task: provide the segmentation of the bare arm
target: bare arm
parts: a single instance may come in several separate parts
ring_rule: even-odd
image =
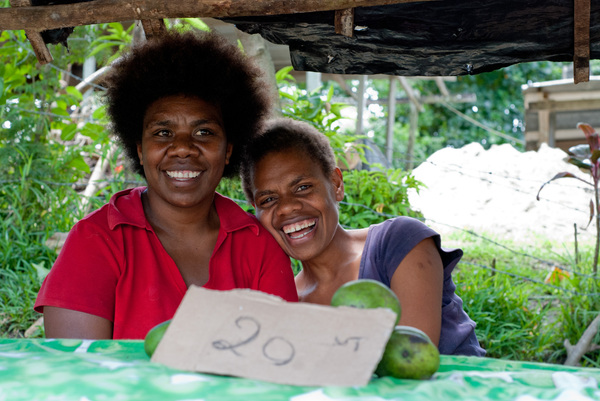
[[[438,346],[441,328],[441,315],[443,284],[443,266],[442,261],[433,239],[427,238],[416,245],[400,263],[391,280],[391,288],[400,300],[402,311],[399,325],[405,325],[415,327],[425,332],[436,345]]]
[[[55,307],[44,306],[44,320],[45,334],[47,338],[66,338],[89,339],[112,339],[113,326],[112,322],[104,318],[90,314],[73,310]]]

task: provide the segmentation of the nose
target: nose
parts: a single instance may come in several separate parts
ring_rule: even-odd
[[[177,134],[174,138],[168,151],[170,156],[184,158],[196,156],[199,154],[199,150],[194,141],[193,137],[188,134]]]
[[[282,196],[279,200],[277,207],[277,213],[279,216],[283,216],[291,214],[298,211],[302,209],[302,203],[298,199],[293,196]]]

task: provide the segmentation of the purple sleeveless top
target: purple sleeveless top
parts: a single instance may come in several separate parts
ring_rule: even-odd
[[[414,247],[423,240],[432,237],[440,253],[444,268],[444,278],[442,304],[442,320],[440,340],[438,348],[441,354],[456,355],[485,356],[486,351],[480,346],[474,331],[476,324],[469,317],[463,309],[463,303],[460,297],[455,294],[456,287],[452,280],[451,274],[463,254],[462,249],[445,249],[441,247],[441,239],[439,234],[418,220],[410,217],[401,216],[373,225],[369,229],[362,256],[359,275],[359,279],[374,279],[390,287],[391,279],[399,264]]]

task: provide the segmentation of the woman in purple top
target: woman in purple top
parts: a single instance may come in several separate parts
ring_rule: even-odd
[[[361,278],[375,279],[390,287],[397,295],[402,306],[400,325],[414,326],[425,332],[438,347],[441,353],[481,356],[486,355],[475,335],[475,324],[463,310],[462,301],[456,294],[451,274],[462,255],[461,249],[447,250],[441,247],[440,235],[418,220],[401,216],[364,229],[346,230],[339,223],[338,203],[344,198],[344,187],[342,175],[327,137],[308,124],[289,119],[276,119],[267,123],[261,133],[248,145],[242,165],[242,182],[246,196],[255,208],[257,217],[288,255],[302,262],[302,269],[295,279],[300,301],[329,305],[335,291],[344,283]]]

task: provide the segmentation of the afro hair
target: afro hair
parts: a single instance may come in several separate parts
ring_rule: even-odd
[[[262,72],[242,51],[222,37],[214,33],[188,31],[183,33],[172,31],[133,47],[112,65],[104,81],[106,86],[105,101],[112,131],[124,149],[136,173],[144,176],[143,167],[139,164],[137,145],[142,141],[143,120],[146,110],[152,103],[161,98],[176,95],[194,96],[213,104],[221,109],[228,143],[232,144],[234,149],[229,164],[225,167],[224,176],[231,177],[238,173],[242,149],[247,141],[255,134],[262,119],[269,115],[271,103],[266,87],[262,81]]]

